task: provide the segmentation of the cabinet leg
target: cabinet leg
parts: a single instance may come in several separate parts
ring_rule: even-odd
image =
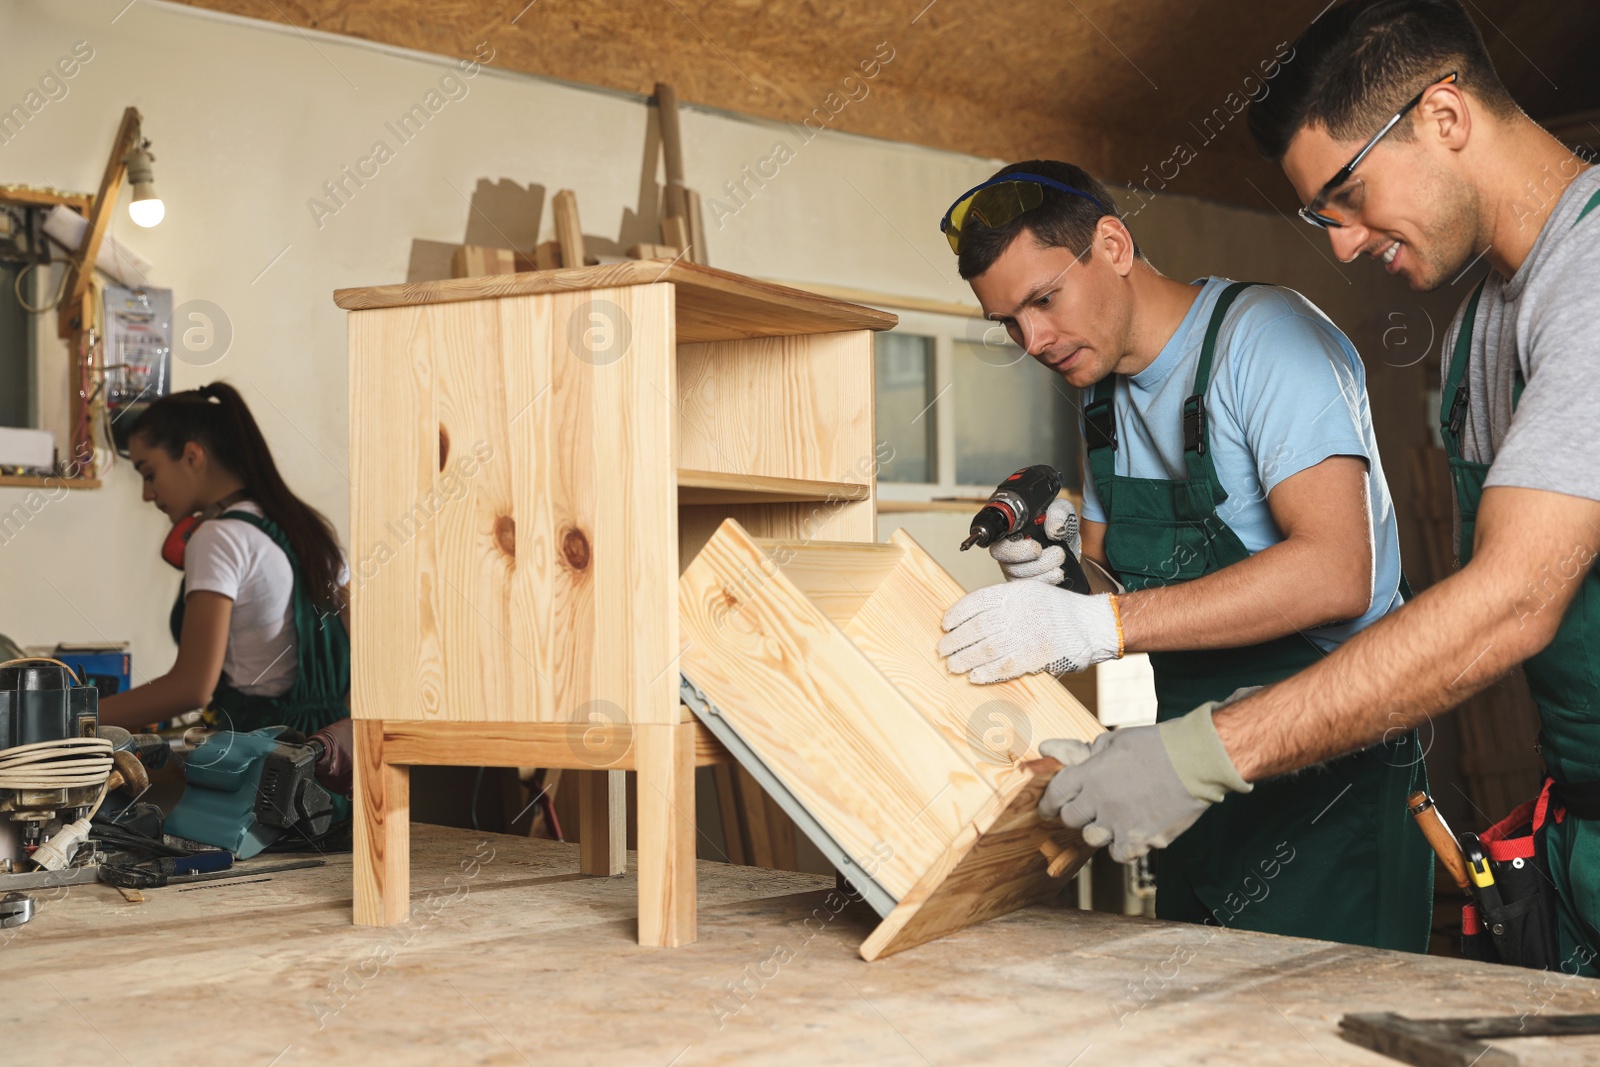
[[[357,720],[353,721],[354,757],[353,922],[357,925],[380,926],[403,922],[409,916],[409,766],[385,764],[382,720]]]
[[[639,944],[654,947],[675,947],[693,943],[697,938],[695,849],[694,724],[636,726],[635,734],[638,799]]]
[[[626,781],[624,771],[584,771],[579,774],[579,822],[580,872],[587,875],[612,876],[624,874],[626,858]]]

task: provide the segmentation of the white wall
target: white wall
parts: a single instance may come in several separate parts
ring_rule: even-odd
[[[140,231],[119,208],[111,232],[157,266],[151,283],[173,288],[175,303],[202,298],[221,307],[233,324],[233,348],[213,367],[175,366],[175,387],[190,388],[220,376],[243,389],[292,487],[348,532],[347,403],[344,316],[330,298],[334,288],[404,280],[414,238],[459,244],[472,222],[468,199],[480,178],[576,190],[586,233],[615,240],[640,196],[641,164],[654,122],[642,99],[496,71],[491,62],[406,145],[384,127],[456,70],[457,58],[428,57],[154,2],[9,0],[0,9],[0,39],[8,46],[0,84],[0,107],[10,108],[78,41],[88,41],[95,57],[0,150],[0,180],[93,192],[123,107],[138,105],[152,141],[167,220],[155,230]],[[710,197],[785,142],[795,155],[739,212],[707,227],[713,264],[747,274],[970,302],[936,222],[953,195],[991,173],[994,162],[829,132],[806,144],[791,127],[690,109],[682,119],[688,183]],[[157,559],[165,519],[140,501],[136,476],[120,463],[100,490],[63,493],[0,545],[0,630],[23,643],[129,639],[141,678],[164,671],[174,653],[164,623],[180,577]],[[1172,269],[1227,251],[1214,269],[1251,277],[1304,274],[1309,296],[1319,273],[1353,307],[1372,296],[1276,216],[1179,201],[1159,201],[1140,215],[1136,230],[1147,246],[1190,250]],[[307,202],[383,139],[395,153],[320,229]],[[64,358],[55,356],[50,403],[64,404]],[[0,515],[26,500],[21,490],[0,489]]]
[[[406,145],[384,128],[455,69],[455,59],[414,56],[153,3],[10,1],[0,7],[0,38],[7,44],[0,103],[16,104],[75,42],[88,41],[94,56],[0,151],[0,180],[93,192],[123,107],[139,106],[155,149],[157,186],[168,207],[162,226],[140,231],[119,208],[111,232],[157,265],[151,282],[174,289],[174,302],[207,299],[224,309],[235,331],[231,351],[212,367],[175,366],[175,386],[187,389],[220,376],[243,388],[292,486],[348,532],[347,404],[343,314],[330,299],[334,288],[404,280],[414,238],[459,243],[468,229],[470,197],[479,178],[575,189],[587,233],[616,238],[624,211],[636,205],[650,115],[642,100],[484,69]],[[794,160],[707,240],[713,262],[728,269],[954,299],[964,294],[934,226],[948,190],[979,179],[988,162],[828,133],[805,145],[787,128],[690,110],[683,117],[688,182],[709,193],[770,154],[779,137],[796,149]],[[173,652],[164,622],[180,576],[156,557],[166,520],[140,499],[136,476],[120,463],[100,490],[61,493],[0,546],[0,630],[22,643],[130,639],[137,672],[146,678],[167,668]],[[345,165],[355,165],[382,138],[396,152],[319,230],[306,203]],[[64,359],[56,355],[49,401],[64,411]],[[39,501],[16,489],[0,489],[0,512]]]

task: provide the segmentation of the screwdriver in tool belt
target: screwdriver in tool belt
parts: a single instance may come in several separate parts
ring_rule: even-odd
[[[1478,834],[1464,833],[1459,838],[1479,903],[1487,919],[1489,913],[1500,909],[1502,903],[1489,861]]]

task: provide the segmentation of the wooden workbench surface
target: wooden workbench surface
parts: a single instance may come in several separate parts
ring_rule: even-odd
[[[828,878],[706,863],[699,864],[700,941],[682,950],[644,949],[633,943],[637,891],[632,872],[615,880],[580,877],[576,846],[417,825],[413,835],[413,919],[388,929],[352,927],[348,855],[322,868],[147,891],[145,904],[128,903],[106,886],[79,887],[49,902],[0,949],[0,1062],[8,1064],[385,1064],[641,1064],[650,1067],[772,1063],[971,1064],[1382,1064],[1391,1062],[1338,1039],[1335,1025],[1345,1011],[1393,1011],[1419,1016],[1600,1011],[1600,982],[1240,932],[1206,929],[1038,906],[871,965],[855,955],[876,917],[848,909],[830,919]],[[1600,1038],[1508,1041],[1525,1063],[1578,1064],[1600,1060]]]

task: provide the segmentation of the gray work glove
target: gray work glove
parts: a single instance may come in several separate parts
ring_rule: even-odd
[[[1037,540],[1019,535],[998,540],[989,546],[989,553],[999,564],[1007,581],[1024,580],[1037,580],[1050,585],[1059,585],[1064,579],[1063,566],[1067,550],[1076,558],[1082,553],[1078,517],[1070,500],[1058,498],[1048,506],[1043,527],[1044,534],[1052,540],[1064,542],[1066,549],[1057,544],[1046,549]]]
[[[964,596],[946,612],[941,624],[946,631],[937,648],[952,673],[967,673],[975,684],[988,684],[1043,670],[1055,675],[1084,670],[1094,664],[1117,658],[1120,650],[1118,615],[1111,596],[1079,594],[1041,581],[1016,581],[985,587]]]
[[[1065,766],[1052,780],[1038,803],[1039,816],[1082,830],[1084,842],[1094,848],[1109,844],[1113,860],[1130,863],[1153,848],[1165,848],[1228,792],[1249,792],[1253,787],[1236,770],[1212,724],[1212,712],[1221,705],[1209,701],[1186,715],[1154,726],[1123,728],[1100,735],[1091,746],[1075,740],[1053,739],[1039,744],[1040,755],[1057,759]]]

